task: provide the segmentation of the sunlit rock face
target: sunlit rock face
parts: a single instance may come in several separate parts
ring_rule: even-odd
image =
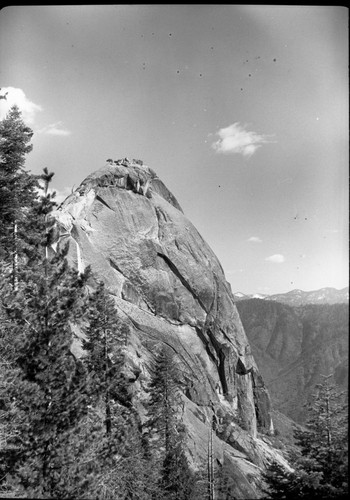
[[[172,348],[183,378],[183,420],[188,432],[188,453],[194,468],[207,458],[208,442],[213,416],[218,423],[213,443],[214,455],[218,461],[228,460],[241,479],[237,483],[237,498],[259,498],[258,480],[247,480],[247,475],[256,476],[270,454],[257,438],[257,431],[271,431],[270,400],[263,381],[254,360],[228,284],[218,259],[185,215],[176,199],[152,170],[141,162],[126,160],[113,161],[87,177],[76,191],[67,198],[55,214],[58,232],[58,244],[69,242],[69,260],[80,270],[91,264],[94,277],[105,282],[120,314],[131,326],[128,367],[135,400],[140,400],[148,375],[148,368],[155,342],[164,343]]]

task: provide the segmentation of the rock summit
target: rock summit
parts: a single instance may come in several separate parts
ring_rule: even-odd
[[[197,469],[206,460],[213,419],[217,422],[213,440],[213,452],[217,464],[231,463],[232,474],[237,483],[236,498],[258,498],[263,495],[260,490],[260,470],[272,457],[284,463],[283,458],[260,437],[273,431],[269,395],[254,359],[236,307],[229,283],[215,254],[184,214],[177,200],[152,169],[139,160],[125,159],[116,161],[108,160],[105,166],[88,176],[53,214],[56,220],[56,244],[69,243],[69,262],[81,271],[90,264],[94,278],[104,281],[122,318],[129,324],[131,333],[127,367],[135,399],[141,396],[148,378],[148,369],[155,343],[164,343],[172,349],[182,376],[182,419],[187,431],[187,447],[190,463]],[[80,353],[78,341],[75,350]]]

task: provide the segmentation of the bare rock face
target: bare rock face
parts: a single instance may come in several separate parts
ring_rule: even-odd
[[[163,342],[172,348],[183,377],[183,421],[187,428],[189,457],[195,468],[207,457],[208,442],[213,416],[218,423],[213,445],[216,460],[222,464],[224,460],[231,464],[237,478],[237,498],[257,498],[262,495],[259,489],[259,472],[271,455],[283,462],[282,458],[258,438],[258,431],[269,432],[272,428],[269,396],[255,362],[234,302],[232,292],[217,258],[192,224],[184,215],[179,203],[153,171],[139,161],[125,159],[114,162],[109,160],[106,166],[87,177],[76,191],[68,197],[54,215],[57,222],[58,244],[69,242],[69,256],[71,263],[81,270],[90,264],[95,277],[105,282],[120,314],[129,323],[132,332],[129,353],[129,369],[135,396],[141,394],[148,376],[147,367],[152,356],[152,345]]]

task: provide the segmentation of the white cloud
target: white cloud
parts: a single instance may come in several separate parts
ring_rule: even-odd
[[[48,135],[63,136],[67,136],[71,135],[71,132],[63,127],[63,122],[59,121],[59,122],[54,123],[47,126],[37,131],[37,133],[40,133]]]
[[[36,104],[28,99],[22,89],[11,87],[1,87],[1,94],[3,97],[6,93],[6,99],[0,99],[0,120],[4,119],[12,106],[17,105],[22,113],[22,117],[24,122],[29,125],[33,125],[37,113],[43,110],[42,106]],[[60,136],[68,136],[72,133],[64,127],[62,122],[56,122],[45,127],[35,132],[51,135]]]
[[[220,130],[215,134],[220,138],[212,144],[212,148],[218,153],[229,154],[241,154],[246,157],[252,156],[261,145],[267,143],[276,142],[270,140],[268,135],[260,135],[255,132],[246,130],[247,126],[243,126],[238,122],[237,122],[227,127],[219,129]]]
[[[256,243],[261,243],[262,241],[259,237],[255,236],[252,236],[246,241]]]
[[[266,261],[274,263],[281,263],[285,262],[285,257],[281,254],[274,254],[270,256],[265,258]]]
[[[1,120],[5,118],[8,112],[13,105],[17,105],[22,113],[22,117],[24,122],[29,125],[34,122],[36,113],[43,109],[40,105],[36,104],[28,99],[25,94],[23,90],[19,88],[9,87],[1,87],[1,95],[5,95],[7,93],[6,99],[0,99],[0,118]]]

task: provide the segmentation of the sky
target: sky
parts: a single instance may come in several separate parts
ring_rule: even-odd
[[[10,6],[0,10],[0,86],[7,99],[0,100],[0,120],[14,103],[19,106],[24,120],[33,130],[33,151],[27,156],[26,167],[36,175],[45,167],[55,172],[53,186],[61,200],[80,184],[89,174],[105,165],[107,159],[132,158],[140,159],[154,170],[178,200],[185,214],[198,230],[218,257],[233,292],[267,294],[282,293],[293,289],[314,290],[324,287],[348,287],[349,86],[348,75],[348,9],[340,6],[217,5],[115,5],[41,6]]]

